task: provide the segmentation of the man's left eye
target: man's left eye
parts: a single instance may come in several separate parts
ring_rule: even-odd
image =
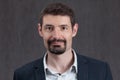
[[[61,30],[62,29],[63,30],[67,30],[69,28],[66,26],[62,26]]]

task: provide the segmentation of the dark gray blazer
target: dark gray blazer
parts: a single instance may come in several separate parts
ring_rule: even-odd
[[[113,80],[112,77],[110,70],[110,69],[107,63],[93,59],[80,55],[77,54],[78,70],[77,79],[80,80]],[[39,59],[24,66],[18,69],[14,72],[14,75],[13,80],[45,80],[45,76],[43,62],[43,58],[42,58],[40,59]]]

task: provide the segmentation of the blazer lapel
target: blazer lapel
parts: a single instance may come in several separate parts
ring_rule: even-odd
[[[77,54],[77,64],[78,62],[77,66],[78,64],[78,69],[77,80],[88,80],[88,67],[87,60],[82,56]],[[39,60],[38,60],[35,65],[34,70],[35,68],[35,80],[46,80],[45,77],[45,75],[43,63],[43,58]]]
[[[78,66],[78,70],[77,79],[80,80],[88,80],[88,66],[87,61],[83,56],[77,55]]]
[[[35,80],[45,80],[45,75],[43,63],[43,59],[42,59],[38,61],[34,68],[35,70]]]

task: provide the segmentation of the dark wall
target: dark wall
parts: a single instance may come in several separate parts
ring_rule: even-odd
[[[44,54],[45,50],[42,40],[39,36],[37,31],[37,27],[38,17],[41,10],[49,3],[54,2],[59,0],[0,0],[0,80],[12,80],[13,76],[13,73],[15,69],[29,62],[41,57]],[[120,31],[120,0],[62,0],[58,2],[63,2],[67,4],[72,7],[75,11],[79,25],[79,31],[76,37],[73,42],[73,48],[78,52],[83,55],[84,55],[98,59],[109,63],[111,68],[114,80],[120,80],[120,64],[119,60],[120,56],[120,35],[119,37]]]

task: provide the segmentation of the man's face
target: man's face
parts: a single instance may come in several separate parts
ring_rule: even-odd
[[[57,54],[61,54],[67,51],[68,50],[70,50],[72,46],[72,38],[76,35],[78,27],[76,23],[73,27],[72,29],[72,27],[70,19],[68,16],[64,16],[56,15],[58,16],[50,15],[45,15],[43,18],[43,23],[41,27],[39,23],[38,27],[39,33],[43,39],[44,40],[44,44],[46,48],[49,53]]]

